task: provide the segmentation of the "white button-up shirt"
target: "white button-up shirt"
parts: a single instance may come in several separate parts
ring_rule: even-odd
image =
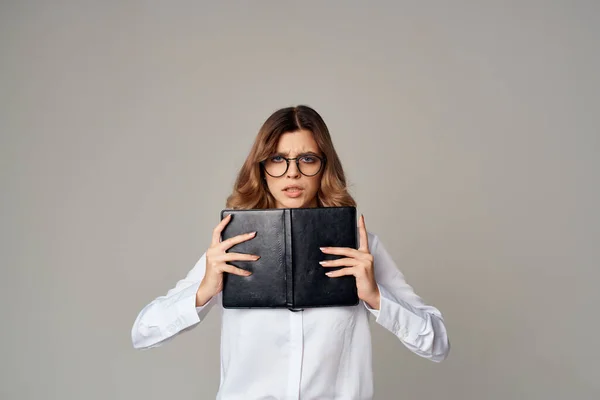
[[[164,295],[156,298],[142,309],[135,320],[131,331],[133,346],[138,349],[160,346],[185,331],[195,328],[213,307],[219,307],[222,315],[221,338],[221,380],[216,398],[223,400],[251,400],[334,399],[355,400],[372,399],[373,393],[371,333],[368,318],[371,313],[378,324],[391,332],[409,349],[420,356],[439,362],[446,358],[450,347],[442,316],[436,307],[425,304],[407,283],[393,260],[376,235],[368,233],[370,251],[374,258],[375,278],[381,294],[380,309],[374,310],[361,300],[357,306],[341,307],[309,308],[295,312],[285,309],[223,309],[220,293],[203,306],[195,307],[196,293],[205,273],[206,258],[204,253],[186,276]]]

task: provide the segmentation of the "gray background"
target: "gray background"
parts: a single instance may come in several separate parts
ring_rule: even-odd
[[[262,122],[274,109],[306,103],[318,109],[328,124],[368,229],[379,235],[418,294],[443,312],[453,348],[448,359],[439,365],[417,357],[380,326],[373,325],[376,399],[590,399],[600,397],[598,335],[600,213],[599,177],[600,3],[594,1],[392,2],[197,2],[3,1],[0,7],[0,63],[1,295],[0,394],[1,399],[214,399],[219,377],[219,313],[163,348],[142,352],[132,350],[130,328],[140,309],[183,277],[209,245],[211,233],[241,165]]]

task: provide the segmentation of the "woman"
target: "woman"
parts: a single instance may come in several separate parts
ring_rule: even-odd
[[[227,249],[240,242],[253,239],[253,232],[220,241],[220,234],[229,221],[228,216],[214,228],[211,245],[188,274],[163,296],[158,297],[140,311],[132,328],[132,340],[135,348],[149,348],[164,344],[185,330],[193,328],[204,319],[211,308],[219,307],[222,315],[221,338],[221,379],[217,399],[372,399],[373,393],[371,336],[367,316],[372,315],[378,324],[391,332],[412,352],[437,362],[446,358],[450,347],[441,313],[435,308],[424,303],[408,284],[377,236],[366,230],[364,216],[359,219],[360,248],[356,249],[344,248],[324,248],[322,252],[344,256],[336,260],[324,263],[323,268],[338,266],[345,267],[327,274],[333,279],[345,275],[355,275],[360,303],[352,307],[307,308],[296,313],[286,309],[225,309],[220,306],[224,272],[244,276],[250,273],[226,263],[232,261],[253,261],[261,255],[226,253]],[[356,206],[347,190],[344,172],[324,122],[316,111],[305,106],[280,109],[270,116],[260,130],[253,146],[237,178],[232,195],[227,200],[227,208],[244,209]]]

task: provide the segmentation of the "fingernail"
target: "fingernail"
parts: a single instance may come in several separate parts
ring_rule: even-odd
[[[256,232],[252,232],[248,234],[251,236],[255,236],[256,234]]]
[[[324,247],[320,247],[320,250],[323,251],[327,248]]]
[[[327,272],[326,275],[330,277],[332,277],[330,276],[334,273],[332,272]]]
[[[319,261],[319,264],[324,265],[328,262],[326,261]]]

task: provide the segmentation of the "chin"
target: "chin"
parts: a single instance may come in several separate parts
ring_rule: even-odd
[[[283,209],[284,208],[308,208],[312,206],[308,205],[312,202],[308,201],[304,200],[306,199],[300,198],[293,199],[287,198],[284,199],[278,199],[279,204],[281,204]]]
[[[306,205],[305,204],[303,201],[293,200],[295,199],[289,200],[291,199],[286,199],[282,201],[280,201],[280,204],[285,208],[302,208]]]

